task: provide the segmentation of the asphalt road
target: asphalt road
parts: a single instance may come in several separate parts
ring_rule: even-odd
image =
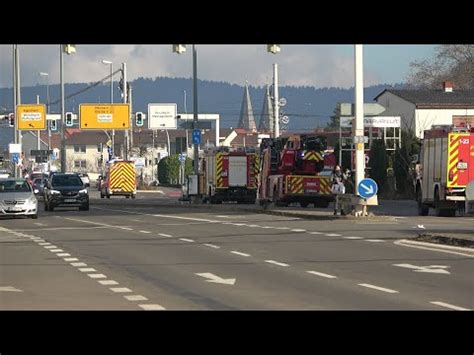
[[[70,209],[58,209],[53,212],[41,212],[38,220],[18,219],[0,220],[0,265],[2,272],[0,283],[0,309],[17,310],[29,309],[204,310],[302,309],[307,310],[425,310],[474,309],[474,251],[413,244],[402,240],[415,236],[420,230],[444,230],[455,229],[474,233],[474,220],[470,218],[446,218],[409,216],[378,221],[359,220],[317,221],[237,211],[163,207],[140,207],[127,204],[128,199],[112,199],[113,206],[100,205],[97,200],[91,200],[91,210],[87,212]]]

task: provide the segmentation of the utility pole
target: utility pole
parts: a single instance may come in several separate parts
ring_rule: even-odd
[[[128,103],[128,94],[126,70],[126,63],[122,63],[122,69],[123,89],[123,103]],[[125,143],[124,147],[125,153],[125,160],[128,160],[128,154],[129,132],[127,128],[124,133]]]
[[[359,137],[364,136],[364,119],[363,74],[363,45],[354,45],[355,58],[354,56],[355,63],[354,67],[355,69],[355,114],[353,135]],[[355,193],[357,196],[357,187],[364,178],[365,166],[364,147],[364,143],[356,143],[355,166],[356,170],[355,183]]]
[[[133,117],[133,111],[132,106],[133,108],[133,102],[132,97],[133,99],[132,92],[132,85],[130,85],[129,88],[129,95],[130,113],[130,151],[133,147]]]
[[[198,129],[198,94],[197,89],[198,91],[197,84],[197,53],[194,43],[193,45],[193,112],[193,129]],[[199,173],[199,144],[194,144],[194,172],[197,176]],[[198,197],[200,192],[198,187]]]
[[[275,64],[273,64],[273,75],[274,83],[273,81],[274,93],[274,137],[277,138],[280,136],[279,125],[279,103],[278,82],[278,66],[275,62]]]
[[[186,127],[185,131],[186,137],[186,156],[188,153],[188,149],[189,145],[188,138],[188,130]],[[184,90],[184,105],[185,113],[187,116],[187,103],[186,90]]]
[[[15,133],[15,143],[20,144],[22,148],[22,138],[21,130],[18,129],[19,117],[17,117],[17,112],[16,107],[21,104],[21,95],[20,64],[20,57],[19,52],[18,45],[14,45],[14,81],[15,85],[14,102],[14,107],[15,113],[14,111]],[[15,167],[15,177],[21,177],[21,172],[19,168]],[[22,158],[22,154],[20,153],[20,159]],[[21,147],[21,152],[23,151]]]
[[[41,149],[41,145],[40,132],[42,131],[38,130],[37,131],[37,149],[39,150]],[[36,95],[37,102],[35,103],[39,104],[40,102],[40,96],[38,95]]]
[[[12,63],[13,69],[12,67],[13,85],[13,95],[14,127],[14,143],[17,144],[18,142],[18,137],[17,132],[18,123],[17,125],[18,118],[16,117],[17,95],[16,89],[17,85],[16,70],[16,45],[12,45],[12,55],[13,53]],[[15,165],[14,171],[14,175],[16,179],[17,175],[17,167]]]
[[[60,120],[61,124],[61,153],[60,151],[61,159],[61,171],[66,173],[66,149],[64,121],[65,111],[64,88],[64,75],[63,50],[63,45],[59,45],[60,51],[60,89],[61,111],[61,116]]]

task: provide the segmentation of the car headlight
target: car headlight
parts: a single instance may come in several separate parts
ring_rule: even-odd
[[[51,194],[60,194],[61,192],[57,190],[50,190]]]
[[[38,189],[34,189],[34,193],[36,194],[40,192],[39,191]]]
[[[37,199],[33,196],[29,198],[28,198],[26,202],[28,204],[35,204],[37,203]]]
[[[80,190],[79,193],[80,194],[88,194],[88,190],[86,189],[82,189],[84,190]]]

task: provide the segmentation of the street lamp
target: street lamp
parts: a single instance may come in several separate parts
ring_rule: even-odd
[[[43,77],[46,77],[46,81],[47,97],[47,104],[46,106],[47,110],[47,114],[49,114],[50,97],[49,90],[49,73],[45,72],[40,72],[39,75]],[[51,127],[49,123],[48,125],[48,150],[52,149],[51,148]]]
[[[111,82],[110,91],[110,99],[111,105],[113,102],[113,62],[106,60],[101,60],[102,64],[111,66],[110,67],[110,78]],[[111,138],[112,144],[112,157],[114,156],[114,152],[115,136],[115,130],[112,130],[112,140]]]
[[[194,110],[193,117],[193,129],[198,129],[198,101],[197,78],[197,51],[195,45],[192,46],[193,54],[193,112]],[[197,176],[199,173],[199,144],[194,144],[194,172]],[[184,53],[187,50],[185,45],[176,44],[172,46],[173,52],[180,54]]]
[[[66,165],[66,146],[65,137],[64,122],[65,112],[64,89],[64,67],[63,52],[69,55],[75,53],[76,51],[75,45],[67,44],[69,45],[60,45],[60,85],[61,91],[60,89],[61,101],[61,123],[62,121],[61,128],[61,169],[64,173],[67,170]]]
[[[279,105],[278,82],[278,67],[275,62],[273,65],[273,83],[274,93],[273,97],[274,101],[274,137],[276,138],[280,136],[279,127]],[[276,54],[281,51],[280,45],[273,44],[271,45],[267,45],[267,50],[269,53]]]

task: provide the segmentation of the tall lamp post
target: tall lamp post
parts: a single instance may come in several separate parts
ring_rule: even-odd
[[[113,104],[113,62],[106,60],[102,60],[101,62],[105,65],[109,65],[110,67],[110,92],[110,103]],[[114,156],[115,138],[115,130],[112,130],[112,137],[111,141],[112,147],[112,157]]]
[[[274,137],[276,138],[280,136],[279,123],[279,106],[278,79],[278,66],[275,62],[273,65],[273,72],[274,104]],[[267,45],[267,50],[269,53],[276,54],[281,51],[280,45],[273,44],[271,45]]]
[[[63,52],[69,55],[75,53],[76,51],[75,45],[67,44],[69,45],[60,45],[60,86],[61,90],[60,94],[61,98],[61,154],[61,168],[62,172],[66,172],[67,167],[66,166],[66,148],[65,135],[64,120],[65,112],[64,89],[64,73]]]
[[[193,57],[193,117],[193,129],[198,129],[198,100],[197,77],[197,51],[195,45],[192,45]],[[194,144],[194,172],[197,176],[199,172],[199,144]],[[180,54],[184,53],[186,50],[186,46],[181,44],[174,44],[173,47],[173,52]]]
[[[40,72],[39,75],[43,77],[46,77],[46,84],[47,98],[47,102],[46,106],[47,110],[47,114],[49,114],[50,99],[49,86],[49,73],[45,72]],[[51,127],[49,123],[48,125],[48,150],[52,149],[51,148]]]

